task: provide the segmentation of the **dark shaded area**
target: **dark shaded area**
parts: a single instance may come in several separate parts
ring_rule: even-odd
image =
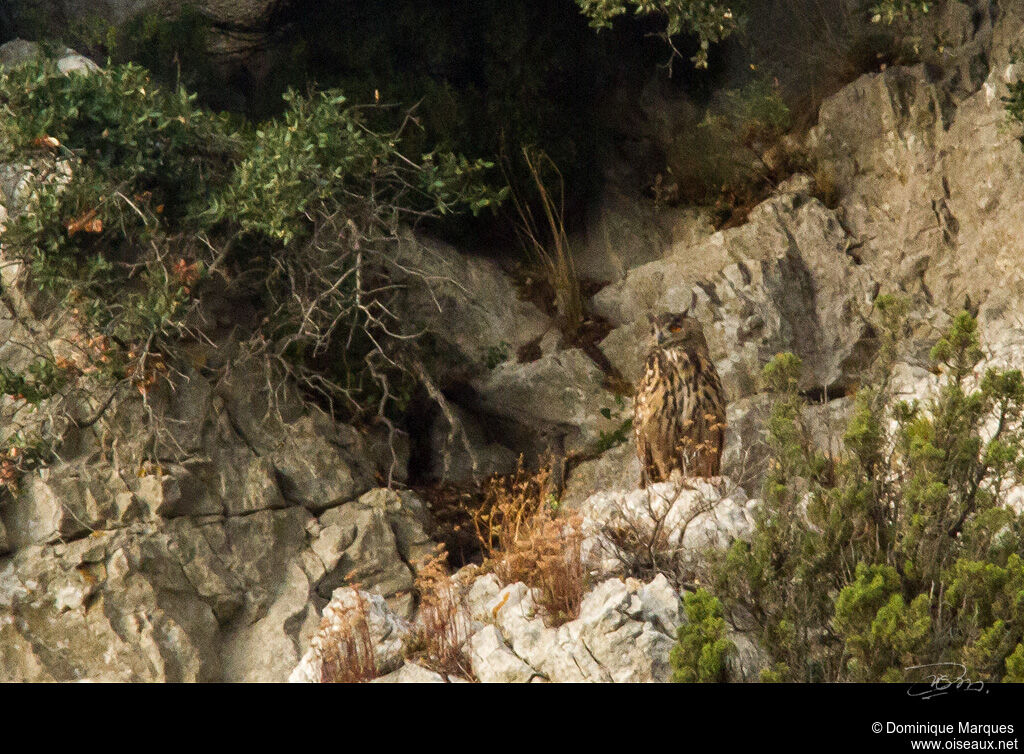
[[[15,23],[10,9],[8,0],[0,0],[0,44],[4,43],[13,39],[17,36]]]
[[[526,197],[534,193],[520,155],[523,147],[539,148],[550,156],[566,180],[566,222],[571,230],[582,220],[585,207],[601,187],[604,158],[632,129],[610,103],[612,91],[638,94],[652,77],[667,77],[668,46],[656,37],[665,20],[622,16],[611,30],[594,31],[572,0],[324,0],[280,0],[259,28],[239,28],[216,21],[186,2],[171,17],[143,11],[113,30],[94,19],[88,24],[72,21],[58,5],[43,13],[17,14],[9,34],[64,42],[101,63],[133,61],[146,67],[164,85],[181,85],[197,93],[201,104],[215,110],[235,112],[256,123],[283,111],[282,95],[287,89],[340,88],[353,103],[385,103],[372,126],[387,130],[405,122],[402,149],[413,158],[432,151],[450,151],[495,162],[491,181],[497,187],[509,182]],[[514,245],[512,209],[510,205],[493,216],[448,218],[428,224],[426,230],[452,241],[472,241],[474,246],[507,249]],[[696,71],[687,59],[676,59],[670,85],[700,102],[709,96],[725,68],[721,56],[734,54],[733,44],[712,51],[710,71]],[[237,48],[229,57],[212,52],[225,37]],[[676,44],[686,57],[697,50],[694,41],[680,40]],[[6,0],[0,4],[0,33],[7,33]]]
[[[271,22],[277,40],[269,48],[262,71],[250,73],[259,96],[252,100],[252,117],[259,119],[276,111],[281,93],[289,86],[340,87],[353,101],[394,103],[392,126],[413,106],[415,121],[406,133],[404,146],[410,154],[447,150],[500,163],[493,178],[529,194],[531,188],[519,155],[523,146],[538,147],[551,156],[566,178],[566,220],[572,228],[600,184],[602,156],[612,142],[615,126],[600,109],[613,87],[639,89],[668,57],[668,47],[649,35],[658,28],[658,18],[641,23],[627,17],[612,30],[595,33],[572,0],[442,0],[370,0],[356,4],[339,0],[314,4],[296,0],[284,3]],[[504,212],[498,217],[447,219],[429,229],[454,241],[472,239],[476,244],[511,240],[511,218]],[[682,78],[693,70],[686,62],[675,67],[679,86],[696,83]]]

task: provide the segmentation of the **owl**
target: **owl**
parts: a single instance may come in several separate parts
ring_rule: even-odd
[[[684,476],[710,477],[719,475],[726,422],[725,397],[720,378],[712,361],[702,327],[696,319],[685,314],[665,314],[652,318],[652,343],[646,359],[646,366],[636,394],[633,421],[637,451],[642,466],[642,485],[668,480],[672,469],[679,469]]]

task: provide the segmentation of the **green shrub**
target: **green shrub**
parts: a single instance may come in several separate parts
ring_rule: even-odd
[[[899,21],[905,22],[911,20],[920,14],[927,14],[932,6],[936,5],[935,0],[882,0],[871,7],[872,21],[876,23],[883,22],[890,25]]]
[[[1002,97],[1008,121],[1019,126],[1024,122],[1024,80],[1019,80],[1008,84],[1008,94]],[[1018,136],[1018,141],[1024,150],[1024,136]]]
[[[727,639],[722,607],[718,599],[704,589],[683,596],[683,606],[688,620],[677,629],[677,643],[670,652],[670,662],[673,669],[673,681],[686,683],[701,682],[719,682],[725,680],[726,658],[735,648],[732,642]]]
[[[1024,643],[1019,643],[1012,654],[1006,660],[1006,674],[1003,678],[1004,682],[1024,683]]]
[[[903,307],[891,298],[879,300],[880,353],[874,379],[858,392],[841,454],[827,458],[813,447],[801,422],[802,400],[796,389],[799,363],[791,354],[777,357],[764,371],[777,396],[768,425],[771,458],[763,504],[755,513],[755,530],[749,541],[738,541],[717,559],[712,589],[738,622],[747,622],[771,657],[769,675],[777,680],[837,681],[905,680],[905,668],[937,662],[962,662],[976,680],[998,680],[1019,667],[1018,644],[1024,639],[1021,517],[1003,505],[1007,488],[1022,478],[1024,383],[1020,371],[988,369],[979,378],[974,371],[981,357],[976,321],[962,311],[930,354],[942,380],[934,398],[909,403],[893,400],[885,379],[896,351]]]
[[[501,200],[508,191],[491,192],[478,181],[494,164],[445,153],[424,155],[419,163],[405,166],[397,146],[400,135],[370,131],[359,107],[352,106],[340,92],[333,90],[304,98],[289,90],[284,97],[289,106],[283,115],[259,127],[245,157],[239,163],[221,203],[214,207],[215,218],[231,217],[246,232],[261,234],[286,244],[311,232],[320,216],[344,213],[346,222],[380,225],[388,235],[394,232],[393,220],[404,217],[411,221],[417,211],[436,211],[443,214],[466,206],[475,214]],[[379,215],[375,218],[364,217],[369,211]]]
[[[790,114],[777,89],[767,80],[758,78],[737,89],[718,92],[699,123],[694,128],[682,129],[670,147],[667,159],[668,167],[684,198],[702,204],[720,204],[724,220],[736,205],[752,205],[770,188],[777,166],[765,164],[761,156],[790,128]]]
[[[24,196],[4,236],[10,251],[30,268],[35,284],[89,326],[128,345],[173,334],[184,309],[189,281],[175,271],[174,265],[187,254],[185,236],[203,229],[197,218],[209,197],[224,185],[243,143],[227,121],[194,108],[194,97],[181,89],[169,93],[153,85],[146,71],[131,64],[92,74],[61,74],[51,60],[43,60],[0,73],[0,139],[5,163],[26,166],[35,187]],[[199,273],[198,267],[189,266],[187,278]]]
[[[912,665],[927,643],[931,627],[928,595],[918,595],[909,606],[904,601],[899,574],[893,567],[886,565],[867,565],[861,561],[856,567],[853,583],[842,588],[835,602],[834,631],[845,640],[845,650],[848,657],[844,670],[852,680],[886,680],[899,681],[903,679],[902,668]]]
[[[267,360],[273,373],[325,401],[351,419],[397,411],[412,393],[409,359],[414,358],[417,323],[403,321],[393,307],[396,263],[408,278],[403,285],[430,285],[409,263],[394,259],[404,226],[426,217],[491,208],[505,196],[482,183],[490,164],[442,151],[411,158],[399,151],[400,134],[371,129],[368,109],[351,106],[337,90],[304,96],[288,93],[286,113],[253,129],[196,108],[193,94],[157,87],[143,68],[129,64],[90,74],[62,74],[52,60],[44,60],[0,72],[0,141],[3,161],[22,173],[24,188],[14,198],[4,240],[9,259],[22,261],[36,294],[32,304],[50,328],[26,348],[40,356],[27,370],[0,373],[0,390],[33,409],[45,403],[49,412],[81,424],[83,405],[96,405],[97,388],[148,394],[155,385],[182,371],[182,338],[210,339],[199,311],[203,297],[215,296],[255,309],[255,319],[238,321],[243,348]],[[52,422],[45,443],[59,443],[60,422]],[[67,348],[59,353],[50,348],[56,334]],[[4,430],[10,439],[20,432],[16,423]],[[17,302],[0,295],[12,312]]]

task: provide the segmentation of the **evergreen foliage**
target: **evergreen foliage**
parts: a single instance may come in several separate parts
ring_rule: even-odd
[[[678,643],[670,653],[670,660],[673,670],[673,681],[686,683],[701,682],[719,682],[724,680],[727,655],[735,649],[733,643],[725,638],[726,628],[721,603],[705,589],[699,589],[695,592],[686,595],[682,601],[687,620],[677,630]]]
[[[1019,679],[1024,635],[1024,572],[1022,568],[1024,518],[1005,505],[1007,491],[1024,473],[1022,410],[1024,406],[1024,381],[1019,370],[977,369],[982,356],[975,319],[962,311],[930,353],[941,380],[933,398],[908,402],[894,399],[886,379],[898,343],[903,303],[889,297],[879,297],[880,352],[873,379],[858,391],[841,453],[828,457],[814,447],[801,420],[803,401],[797,390],[800,361],[791,354],[780,354],[765,367],[765,380],[776,396],[767,428],[771,458],[762,504],[755,513],[755,529],[749,541],[737,541],[715,561],[711,589],[736,627],[752,631],[770,657],[765,679],[803,681],[903,681],[912,666],[943,662],[961,663],[973,680],[993,681]],[[692,665],[699,648],[683,649]]]

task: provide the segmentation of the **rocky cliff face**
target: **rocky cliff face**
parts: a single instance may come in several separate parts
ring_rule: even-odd
[[[373,594],[381,647],[415,617],[412,569],[433,548],[431,512],[416,494],[382,485],[390,472],[401,482],[409,460],[407,442],[393,456],[383,436],[342,425],[291,395],[272,404],[262,375],[239,366],[232,379],[210,382],[198,370],[148,408],[138,401],[116,407],[116,423],[72,436],[60,461],[25,478],[16,495],[0,498],[0,680],[300,680],[318,675],[307,650],[328,600],[349,601],[352,583]],[[716,232],[698,209],[665,209],[610,186],[579,243],[581,267],[606,284],[592,297],[593,310],[612,325],[598,349],[627,381],[638,377],[647,315],[694,306],[730,396],[727,474],[756,495],[764,405],[756,375],[770,355],[788,349],[803,357],[802,389],[822,398],[809,421],[825,439],[840,426],[852,387],[875,349],[868,315],[879,292],[910,293],[915,303],[916,339],[897,366],[896,380],[910,396],[929,389],[922,354],[966,295],[977,308],[983,337],[994,361],[1020,367],[1024,336],[1024,239],[1018,226],[1024,203],[1024,158],[1000,99],[1024,71],[1011,60],[1010,47],[1024,29],[1024,6],[982,3],[972,10],[960,3],[938,20],[952,39],[945,66],[894,67],[861,76],[822,104],[817,123],[797,146],[816,167],[815,176],[796,174],[751,212],[744,224]],[[588,459],[570,469],[563,502],[597,523],[632,500],[639,473],[629,441],[598,455],[592,450],[630,414],[629,400],[616,396],[594,355],[565,344],[553,319],[519,297],[510,278],[498,265],[449,246],[410,238],[408,253],[447,281],[434,298],[411,293],[404,305],[431,324],[435,373],[451,404],[409,431],[429,448],[426,476],[460,481],[512,469],[518,452],[556,447]],[[606,563],[577,620],[552,629],[537,618],[532,594],[520,583],[502,588],[489,576],[464,574],[473,671],[480,680],[666,680],[680,596],[662,577],[643,584]],[[142,469],[125,465],[140,411],[156,410],[175,423],[176,460]],[[699,557],[699,547],[744,535],[749,523],[747,495],[738,489],[713,517],[699,518],[681,546]],[[15,213],[25,173],[7,165],[0,204]],[[399,668],[390,680],[442,680],[385,652],[382,667]],[[5,314],[0,358],[19,360],[9,334],[25,323]],[[731,677],[752,678],[757,651],[746,643]],[[13,65],[26,49],[0,47],[0,64]],[[91,65],[68,51],[61,63],[69,70]],[[822,202],[825,176],[837,201]]]

